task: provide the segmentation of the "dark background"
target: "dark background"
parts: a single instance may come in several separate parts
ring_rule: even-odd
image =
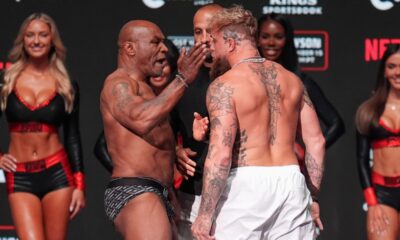
[[[86,170],[87,198],[87,206],[71,224],[68,239],[113,239],[117,238],[110,223],[106,218],[103,209],[103,192],[109,176],[105,170],[96,160],[92,152],[95,141],[102,128],[102,124],[99,109],[99,94],[104,78],[116,68],[116,40],[119,30],[124,23],[132,19],[148,19],[158,24],[166,35],[192,35],[192,17],[202,1],[178,0],[167,0],[164,6],[158,9],[147,8],[140,0],[85,1],[51,0],[0,0],[0,62],[5,63],[20,25],[29,14],[38,11],[47,13],[55,19],[61,34],[62,39],[68,50],[67,57],[67,67],[71,76],[81,86],[81,129],[84,151],[84,161]],[[365,213],[362,209],[363,199],[356,168],[354,127],[353,120],[357,106],[368,97],[373,87],[378,66],[376,61],[365,62],[365,38],[379,38],[399,39],[398,17],[400,13],[400,3],[396,3],[392,9],[385,11],[377,10],[369,0],[330,0],[315,0],[317,6],[322,7],[322,15],[289,15],[296,30],[321,30],[329,32],[329,64],[327,70],[308,72],[316,80],[332,103],[336,106],[345,122],[346,133],[326,154],[326,169],[320,201],[322,218],[325,228],[320,238],[324,240],[339,239],[344,240],[365,239]],[[269,4],[286,1],[269,0],[249,1],[213,1],[226,7],[234,3],[242,4],[258,17],[262,14],[262,7]],[[0,225],[12,225],[5,190],[5,184],[0,184]],[[7,127],[3,118],[0,124],[1,148],[5,151],[8,142]],[[13,235],[8,231],[0,231],[0,237]]]

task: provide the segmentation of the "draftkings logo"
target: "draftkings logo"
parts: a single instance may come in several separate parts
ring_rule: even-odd
[[[157,9],[163,7],[167,1],[170,2],[174,2],[172,1],[178,2],[176,1],[183,2],[193,2],[193,5],[196,6],[200,6],[212,3],[215,2],[212,0],[143,0],[144,5],[152,9]]]
[[[367,62],[375,61],[379,61],[382,57],[387,48],[388,43],[389,44],[400,44],[400,38],[367,38],[365,39],[365,43],[364,60]]]
[[[262,13],[264,14],[268,14],[274,12],[274,13],[290,15],[322,15],[323,13],[323,7],[319,4],[318,3],[319,0],[268,0],[268,2],[262,9]]]
[[[377,9],[383,11],[389,10],[393,8],[395,4],[396,3],[400,3],[400,0],[370,0],[372,5]]]
[[[328,69],[329,61],[329,37],[328,32],[320,30],[296,30],[295,33],[294,41],[298,56],[298,60],[302,71],[324,71]]]

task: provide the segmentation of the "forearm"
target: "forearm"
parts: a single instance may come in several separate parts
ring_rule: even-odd
[[[180,80],[174,79],[162,92],[162,93],[153,99],[144,101],[140,104],[136,104],[131,107],[129,115],[132,122],[134,130],[141,134],[146,134],[157,125],[165,119],[182,96],[186,88],[184,84]]]
[[[334,143],[343,135],[345,131],[345,127],[343,122],[341,118],[340,117],[331,122],[331,125],[327,126],[327,128],[324,132],[325,142],[326,140],[325,147],[327,149]]]
[[[321,182],[323,177],[324,169],[325,142],[323,137],[319,138],[320,139],[313,142],[307,142],[306,144],[305,163],[307,171],[307,184],[313,198],[313,199],[317,199],[320,191]]]
[[[225,158],[216,158],[213,160],[207,158],[204,168],[202,196],[199,212],[199,216],[205,216],[211,218],[213,217],[218,202],[225,188],[231,165],[230,159]]]
[[[99,161],[106,169],[109,173],[111,173],[113,169],[113,165],[112,160],[108,152],[107,145],[104,135],[104,132],[102,132],[102,133],[97,140],[94,149],[94,153],[96,157]]]

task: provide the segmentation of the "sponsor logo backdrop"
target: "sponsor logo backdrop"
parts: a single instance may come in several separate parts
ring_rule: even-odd
[[[398,28],[393,27],[400,13],[400,0],[388,0],[353,1],[341,0],[332,1],[322,0],[263,0],[241,1],[180,0],[106,1],[23,0],[5,0],[0,2],[0,70],[8,66],[7,55],[21,23],[32,12],[41,11],[50,14],[56,21],[67,49],[67,66],[73,79],[79,82],[81,89],[81,124],[87,181],[87,206],[79,216],[71,222],[68,239],[116,239],[117,235],[103,213],[103,192],[109,176],[92,154],[93,145],[102,128],[101,116],[98,109],[99,93],[104,79],[116,66],[116,40],[120,27],[130,19],[148,19],[158,24],[167,36],[180,46],[189,46],[193,44],[192,31],[192,16],[201,5],[213,2],[228,6],[234,3],[242,4],[257,16],[274,11],[289,15],[296,30],[296,44],[302,69],[310,74],[318,83],[343,117],[346,125],[346,135],[327,152],[325,176],[320,200],[322,217],[325,227],[320,239],[329,240],[344,239],[342,240],[365,239],[365,213],[362,208],[363,200],[356,169],[354,128],[353,119],[357,106],[370,95],[374,83],[377,70],[377,63],[387,44],[400,42],[400,33]],[[14,239],[11,217],[8,208],[5,184],[0,182],[0,239]],[[8,140],[7,127],[3,116],[0,122],[0,144],[3,151],[7,148]],[[0,172],[0,181],[4,180]]]

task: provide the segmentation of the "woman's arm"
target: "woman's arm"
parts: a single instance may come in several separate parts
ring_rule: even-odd
[[[102,131],[102,132],[97,139],[94,149],[94,153],[96,157],[99,161],[106,169],[110,174],[113,170],[113,165],[111,157],[108,152],[106,140],[104,135],[104,131]]]
[[[84,172],[83,157],[79,124],[79,89],[77,83],[73,81],[73,85],[75,92],[75,97],[73,105],[73,109],[71,113],[67,117],[64,122],[63,126],[64,130],[64,143],[68,156],[71,166],[75,184],[78,189],[84,190],[85,186],[84,181]]]
[[[333,143],[337,141],[339,137],[343,135],[345,131],[345,127],[342,119],[337,111],[334,107],[329,101],[326,97],[321,89],[314,80],[307,76],[302,75],[302,79],[311,100],[316,110],[318,117],[323,123],[326,127],[323,133],[326,141],[326,148],[329,148]]]

